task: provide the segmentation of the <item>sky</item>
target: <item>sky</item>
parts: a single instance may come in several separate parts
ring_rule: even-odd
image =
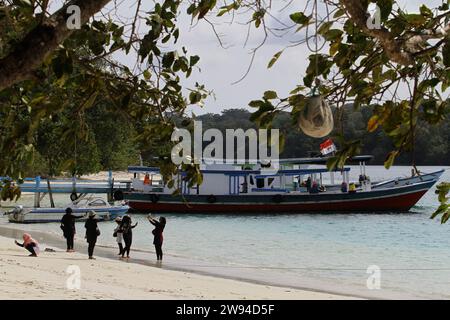
[[[285,50],[277,62],[271,69],[267,69],[267,65],[274,54],[289,45],[294,41],[304,38],[304,33],[295,34],[291,32],[281,38],[270,35],[265,44],[258,50],[249,73],[244,79],[236,83],[244,74],[249,65],[251,57],[250,51],[263,39],[261,30],[253,28],[246,44],[247,27],[245,23],[249,17],[245,15],[237,16],[232,24],[229,17],[211,18],[215,23],[216,29],[226,48],[222,48],[210,25],[205,21],[191,22],[184,9],[179,19],[180,37],[177,46],[179,50],[183,46],[187,47],[189,55],[198,54],[201,59],[198,65],[201,70],[195,70],[189,79],[182,83],[187,87],[193,87],[195,82],[206,85],[207,89],[214,92],[213,97],[208,98],[203,108],[195,107],[189,109],[196,115],[207,113],[220,113],[223,109],[238,108],[246,108],[249,101],[260,98],[265,90],[276,90],[280,96],[286,96],[297,85],[301,85],[310,52],[306,45],[301,45]],[[289,13],[303,10],[307,1],[301,0],[294,0],[288,8],[281,12],[278,10],[291,1],[279,0],[273,0],[273,6],[272,13],[280,22],[271,19],[270,24],[274,27],[281,27],[282,23],[291,24],[288,17]],[[418,12],[420,5],[424,3],[431,8],[439,6],[443,0],[398,0],[399,6],[409,12]],[[134,1],[125,0],[129,5],[122,4],[120,8],[122,16],[134,16]],[[134,65],[134,56],[119,56],[117,60],[129,65]],[[319,1],[319,11],[324,12],[324,4]]]

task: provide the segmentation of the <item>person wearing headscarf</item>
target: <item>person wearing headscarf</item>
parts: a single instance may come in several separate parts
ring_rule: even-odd
[[[123,231],[121,228],[122,217],[118,217],[114,220],[117,224],[116,229],[115,227],[113,234],[115,238],[116,236],[116,242],[118,243],[119,249],[119,254],[117,255],[122,255],[124,249],[123,246]]]
[[[161,261],[163,257],[162,247],[163,241],[163,232],[166,224],[166,220],[165,217],[161,217],[160,216],[159,221],[154,218],[150,215],[149,214],[148,219],[151,224],[155,226],[154,230],[152,230],[152,234],[154,235],[153,245],[154,244],[158,262],[159,261]]]
[[[132,238],[132,229],[136,227],[138,223],[136,223],[133,227],[131,218],[129,215],[125,215],[122,219],[120,227],[123,233],[123,238],[125,245],[125,247],[122,252],[122,257],[120,258],[124,258],[126,252],[127,256],[127,260],[129,258],[130,248],[131,250]]]
[[[32,238],[30,234],[26,233],[24,233],[23,236],[23,242],[22,244],[15,240],[15,244],[21,247],[23,247],[30,252],[30,255],[28,256],[36,257],[39,253],[39,245],[37,241]]]
[[[96,215],[95,211],[90,210],[88,214],[88,218],[85,223],[86,233],[86,239],[88,243],[88,251],[89,259],[94,259],[93,254],[97,238],[100,234],[100,231],[97,225]]]
[[[66,212],[62,218],[61,222],[61,226],[60,226],[63,231],[63,234],[66,239],[67,245],[67,252],[74,252],[74,237],[76,233],[75,223],[76,219],[78,219],[83,217],[85,216],[75,216],[71,213],[74,211],[70,208],[66,208],[65,212]]]

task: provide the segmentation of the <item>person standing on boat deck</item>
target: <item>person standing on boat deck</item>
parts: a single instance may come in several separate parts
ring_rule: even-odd
[[[132,238],[132,229],[136,227],[138,223],[136,223],[133,227],[132,223],[131,218],[129,215],[125,215],[122,219],[122,221],[120,227],[122,231],[124,243],[125,243],[125,247],[122,252],[122,257],[120,258],[124,258],[125,252],[127,255],[127,259],[129,258],[130,248],[131,250]]]
[[[116,229],[115,227],[113,235],[116,237],[116,242],[118,243],[119,249],[119,254],[117,255],[122,255],[124,249],[123,246],[122,242],[123,240],[123,232],[121,228],[122,217],[118,217],[114,220],[117,224]]]
[[[90,210],[92,211],[89,211],[89,217],[86,222],[85,224],[86,232],[86,237],[88,244],[88,251],[89,259],[94,259],[93,254],[97,238],[100,234],[100,231],[97,225],[96,215],[95,211]]]
[[[307,178],[305,185],[308,193],[309,191],[310,193],[312,183],[311,178],[312,177],[308,177],[308,180]]]
[[[63,231],[63,234],[66,239],[67,245],[67,252],[74,252],[74,237],[76,233],[75,222],[76,219],[82,218],[85,216],[75,216],[72,214],[73,212],[71,208],[66,208],[65,212],[66,212],[62,218],[61,222],[61,226],[60,226]]]
[[[28,233],[24,233],[23,236],[23,242],[22,244],[15,240],[15,244],[21,247],[23,247],[30,252],[30,255],[28,256],[36,257],[39,253],[39,246],[38,242],[31,237]]]
[[[154,236],[153,244],[154,244],[158,262],[159,261],[161,261],[163,256],[162,248],[163,240],[163,232],[166,224],[166,220],[165,217],[161,217],[160,216],[159,221],[154,218],[150,215],[149,214],[148,219],[151,224],[155,226],[155,229],[151,232]]]

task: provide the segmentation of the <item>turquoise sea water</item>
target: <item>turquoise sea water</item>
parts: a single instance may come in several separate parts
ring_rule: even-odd
[[[390,213],[339,214],[257,215],[219,215],[167,214],[164,248],[166,254],[189,258],[185,261],[199,262],[213,269],[218,267],[254,280],[269,280],[273,283],[377,297],[450,298],[450,223],[442,226],[438,220],[429,220],[430,215],[437,206],[437,198],[432,188],[409,213],[396,214]],[[134,233],[134,244],[136,248],[152,250],[152,227],[146,220],[145,216],[136,214],[131,217],[140,223]],[[410,174],[410,167],[395,167],[387,172],[382,166],[368,166],[367,171],[372,181]],[[368,290],[366,283],[368,277],[367,268],[372,265],[378,266],[380,270],[380,290]],[[115,222],[103,222],[100,226],[102,233],[99,243],[115,246],[115,239],[111,237]],[[58,223],[25,226],[26,228],[59,233]],[[422,171],[429,172],[441,169],[434,167],[420,167]],[[450,169],[440,179],[450,181]],[[354,167],[353,178],[357,179],[358,170]],[[64,199],[58,198],[57,202],[64,203]],[[78,224],[78,230],[82,230],[82,224]],[[153,253],[147,257],[154,260]],[[7,223],[3,217],[2,224]]]

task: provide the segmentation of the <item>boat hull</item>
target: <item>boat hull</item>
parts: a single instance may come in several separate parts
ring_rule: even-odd
[[[175,196],[163,194],[153,194],[133,192],[125,192],[125,197],[128,201],[128,205],[133,209],[140,212],[171,213],[300,213],[323,212],[367,212],[388,211],[406,212],[419,201],[422,196],[433,186],[436,180],[394,188],[352,193],[338,193],[300,194],[252,195],[220,195],[212,197],[207,195],[195,195]]]

